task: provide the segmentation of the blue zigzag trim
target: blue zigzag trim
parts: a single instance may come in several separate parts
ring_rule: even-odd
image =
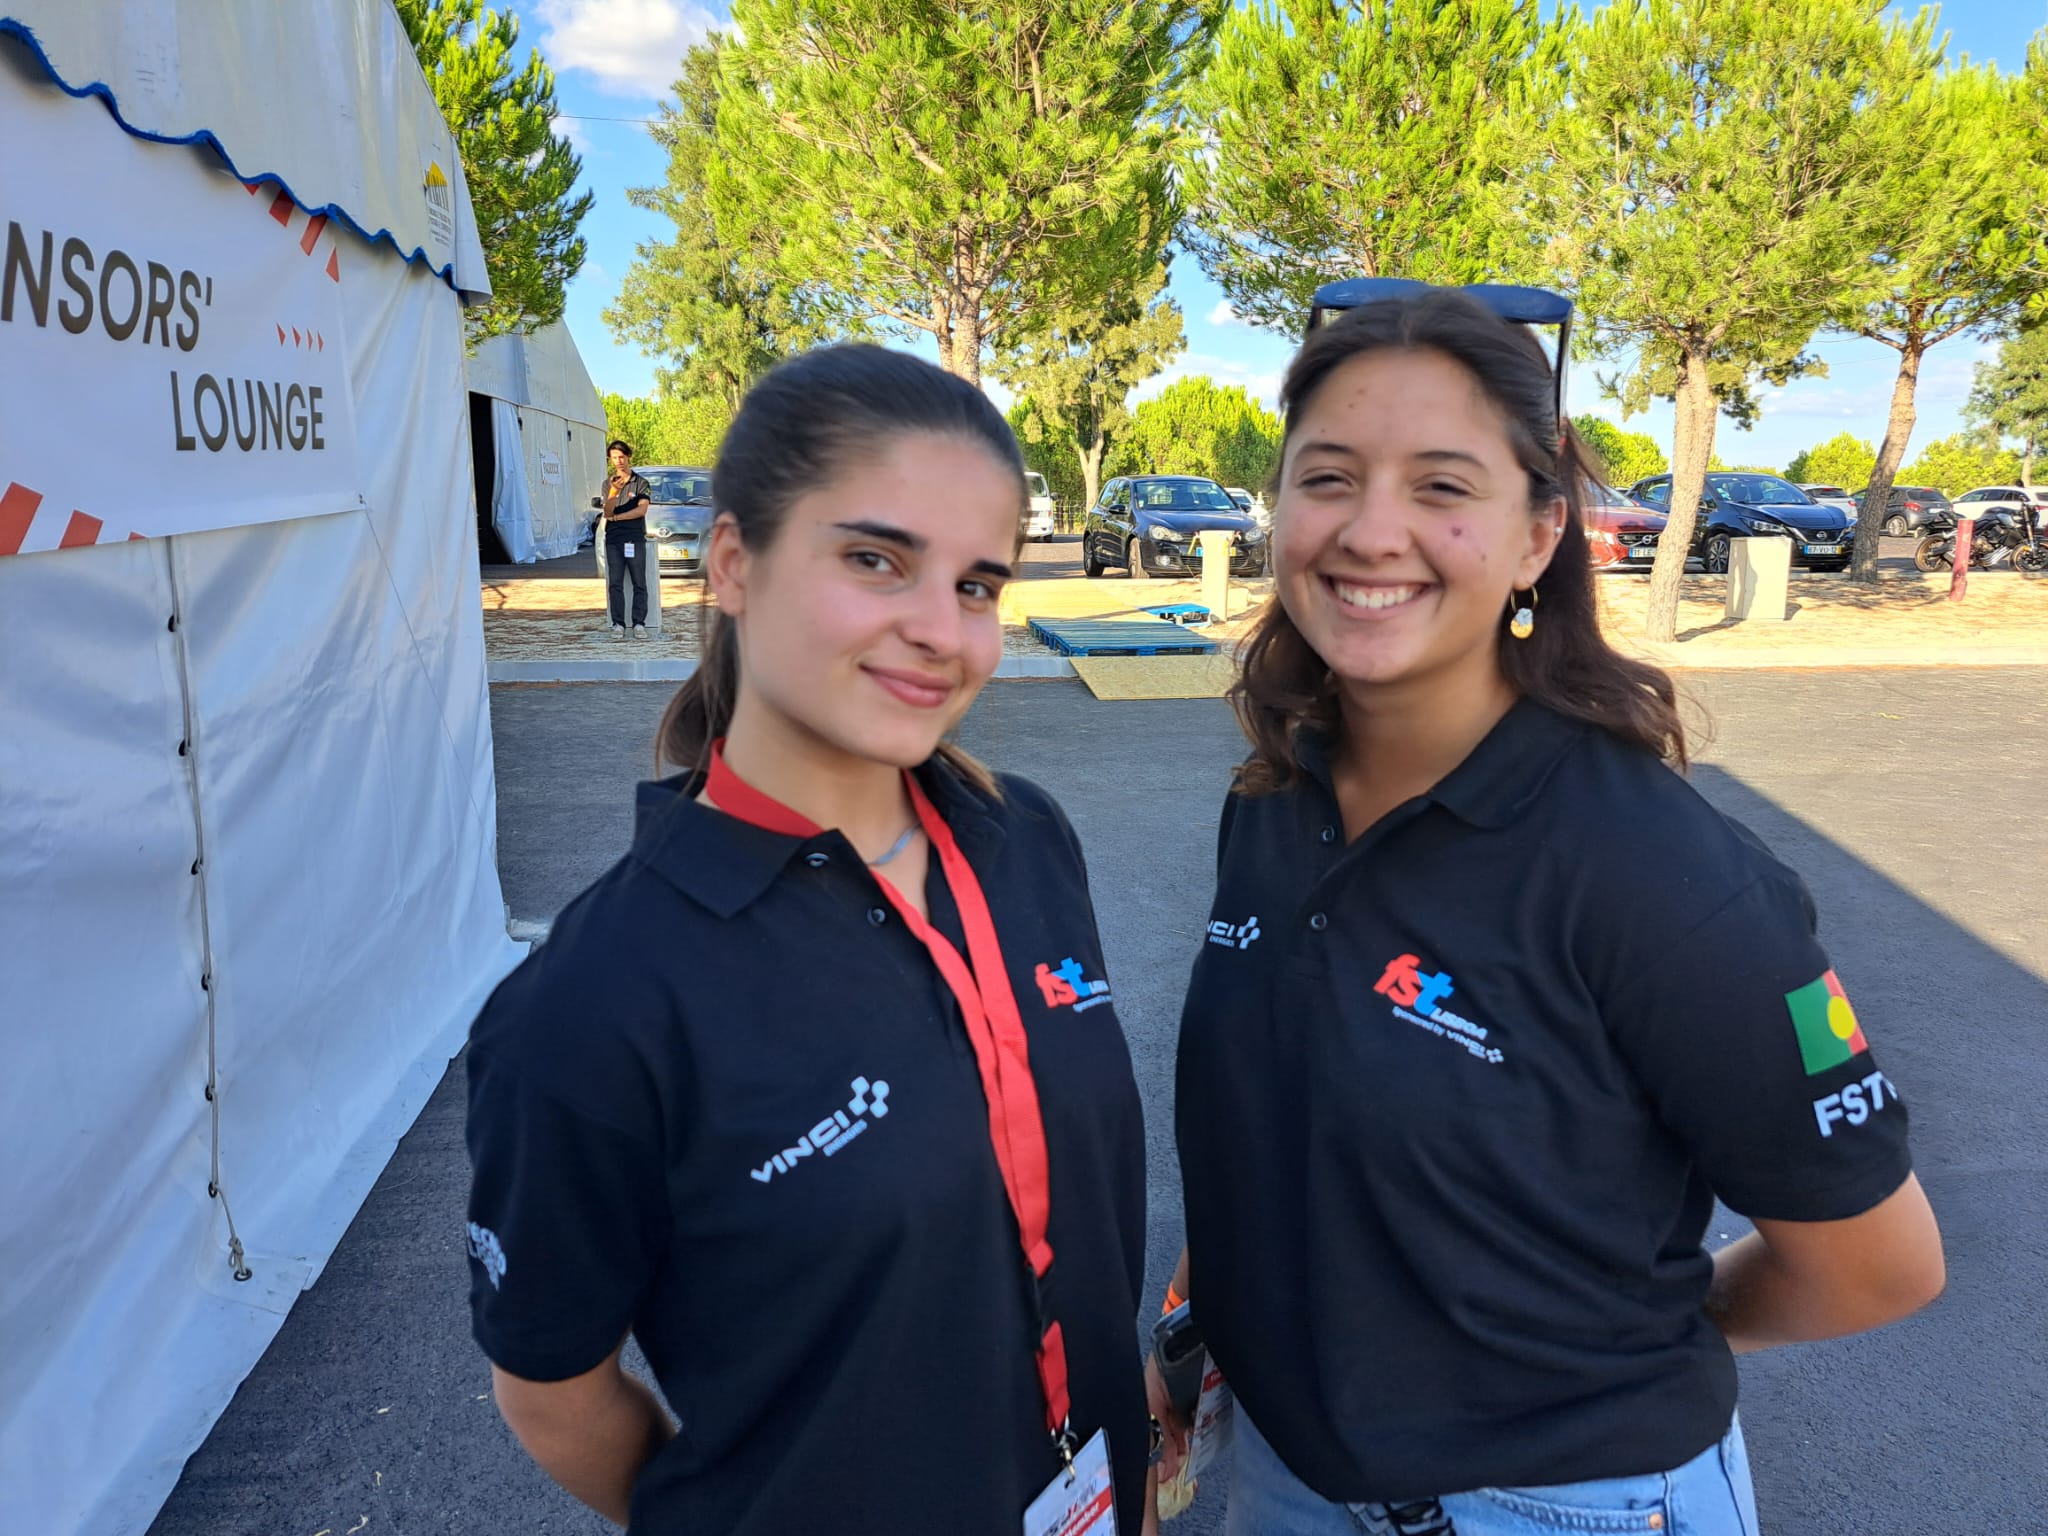
[[[99,99],[122,130],[140,140],[167,145],[205,145],[219,155],[237,179],[246,184],[269,182],[278,186],[309,214],[324,215],[332,222],[337,222],[372,244],[386,243],[409,264],[422,264],[455,290],[452,260],[436,269],[421,246],[407,253],[391,230],[368,231],[337,203],[316,207],[306,204],[279,173],[271,172],[243,172],[211,129],[178,136],[161,134],[133,124],[124,115],[111,88],[99,80],[77,87],[61,77],[34,33],[26,24],[11,17],[0,16],[0,37],[13,37],[27,48],[52,83],[72,97],[82,99],[90,97]]]

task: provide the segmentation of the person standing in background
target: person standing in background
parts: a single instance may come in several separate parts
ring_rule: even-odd
[[[607,446],[611,470],[602,498],[608,609],[614,641],[626,639],[625,583],[629,575],[633,586],[631,623],[634,640],[645,640],[648,603],[648,559],[645,535],[645,513],[652,492],[646,480],[632,469],[632,447],[622,440],[614,440]]]

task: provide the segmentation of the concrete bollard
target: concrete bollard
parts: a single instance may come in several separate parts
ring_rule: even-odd
[[[1235,536],[1226,530],[1208,530],[1198,535],[1202,556],[1202,601],[1217,622],[1229,617],[1228,608],[1231,552]]]
[[[1724,613],[1727,621],[1756,619],[1783,622],[1787,617],[1792,539],[1784,537],[1762,535],[1731,539],[1728,579]]]

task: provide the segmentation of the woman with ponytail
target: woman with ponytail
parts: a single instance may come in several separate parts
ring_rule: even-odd
[[[1251,748],[1223,810],[1212,932],[1250,937],[1203,944],[1183,1014],[1176,1111],[1189,1247],[1177,1280],[1239,1405],[1227,1530],[1242,1536],[1521,1535],[1564,1531],[1756,1536],[1756,1514],[1735,1404],[1734,1353],[1872,1328],[1923,1306],[1942,1286],[1941,1240],[1908,1158],[1905,1113],[1815,935],[1815,911],[1800,878],[1687,785],[1685,737],[1666,674],[1616,653],[1601,635],[1581,516],[1594,464],[1557,414],[1552,373],[1536,341],[1465,293],[1438,290],[1364,306],[1312,334],[1287,373],[1273,544],[1277,595],[1243,652],[1234,703]],[[1717,1196],[1755,1230],[1712,1255],[1703,1243]]]
[[[500,987],[475,1025],[469,1054],[472,1316],[505,1419],[535,1460],[573,1495],[636,1532],[705,1536],[1074,1530],[1139,1532],[1149,1500],[1147,1416],[1134,1335],[1144,1244],[1144,1133],[1131,1066],[1113,1010],[1079,845],[1058,806],[1032,783],[992,773],[947,740],[1002,656],[998,599],[1022,544],[1023,462],[1004,419],[976,388],[901,353],[847,345],[785,362],[749,392],[716,463],[707,580],[717,607],[700,665],[662,719],[657,751],[676,776],[640,787],[632,851],[558,917],[548,942]],[[628,1334],[644,1355],[658,1393],[621,1366]],[[1097,1524],[1059,1525],[1069,1507],[1090,1510]]]

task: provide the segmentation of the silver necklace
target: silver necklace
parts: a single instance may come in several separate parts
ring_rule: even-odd
[[[889,863],[898,857],[908,846],[915,835],[920,829],[920,824],[914,821],[884,854],[877,858],[865,861],[869,868],[878,868]]]

